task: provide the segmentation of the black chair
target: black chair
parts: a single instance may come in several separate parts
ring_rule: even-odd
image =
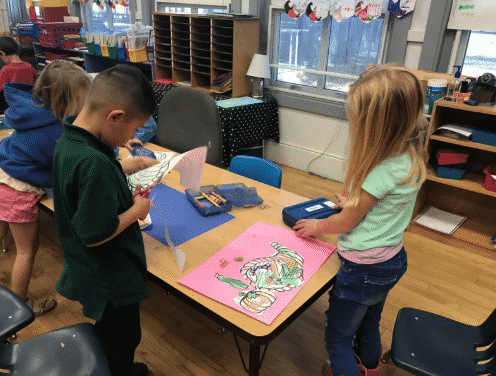
[[[424,376],[457,376],[496,375],[496,308],[480,326],[473,326],[461,323],[439,315],[412,308],[403,308],[399,311],[394,327],[391,350],[383,356],[383,361],[387,362],[390,357],[395,365],[415,375]]]
[[[156,141],[159,145],[180,153],[182,153],[197,147],[207,145],[208,147],[206,162],[216,166],[221,167],[222,152],[221,143],[221,125],[220,118],[217,106],[213,97],[206,93],[196,89],[177,87],[166,92],[160,101],[157,125]]]
[[[7,341],[11,336],[34,321],[34,313],[18,296],[4,286],[0,286],[0,368],[9,370],[9,375],[26,376],[110,376],[110,372],[105,354],[92,324],[88,323],[77,324],[47,333],[13,345]]]

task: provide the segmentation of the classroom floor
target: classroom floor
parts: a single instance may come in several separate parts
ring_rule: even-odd
[[[482,251],[474,246],[467,245],[463,250],[433,241],[414,233],[407,233],[405,239],[409,260],[409,270],[391,292],[385,307],[381,324],[381,330],[384,348],[389,350],[395,318],[399,309],[406,306],[423,309],[474,325],[481,323],[495,307],[496,297],[496,253]],[[149,282],[151,296],[143,302],[141,310],[142,340],[137,352],[137,360],[147,363],[154,376],[170,376],[245,375],[231,332],[218,333],[219,326],[170,295],[164,296],[162,289]],[[327,307],[327,294],[321,298],[269,345],[260,376],[317,376],[326,358],[323,336],[324,312]],[[29,295],[32,299],[54,296],[59,303],[55,310],[36,319],[34,323],[18,333],[18,342],[61,327],[89,320],[82,315],[80,304],[63,298],[55,292],[54,285],[62,271],[63,258],[57,238],[54,219],[42,214],[41,246],[35,262]],[[340,191],[341,184],[281,165],[283,172],[282,189],[310,198],[325,196],[333,200],[332,194]],[[7,239],[8,252],[0,254],[1,266],[0,283],[10,287],[10,277],[15,255],[14,245],[10,234]],[[381,376],[402,376],[410,374],[397,368],[393,364],[385,364],[380,371]],[[246,360],[248,352],[246,343],[240,342]]]

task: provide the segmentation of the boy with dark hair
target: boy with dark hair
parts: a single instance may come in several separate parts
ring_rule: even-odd
[[[6,65],[0,70],[0,114],[2,114],[8,107],[3,94],[3,85],[12,82],[30,84],[34,84],[38,76],[38,72],[34,69],[32,65],[24,61],[19,58],[19,52],[20,48],[18,43],[14,39],[4,36],[0,38],[0,57]]]
[[[53,167],[53,191],[56,220],[65,260],[63,273],[56,286],[58,292],[69,299],[82,302],[84,315],[96,320],[95,327],[105,350],[113,376],[143,376],[148,374],[147,366],[142,363],[134,363],[134,353],[141,339],[139,302],[148,296],[145,280],[147,271],[144,244],[137,220],[145,218],[150,208],[150,201],[138,194],[134,199],[128,187],[125,174],[154,165],[157,160],[132,158],[118,163],[113,149],[124,144],[133,137],[135,131],[143,126],[155,111],[156,103],[151,85],[139,69],[125,65],[118,65],[99,74],[92,83],[83,108],[77,117],[67,117],[64,122],[64,131],[56,146]]]

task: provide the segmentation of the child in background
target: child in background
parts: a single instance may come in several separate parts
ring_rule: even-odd
[[[20,83],[9,83],[4,86],[5,96],[9,106],[5,114],[14,131],[10,136],[0,141],[0,240],[4,237],[10,227],[16,245],[17,253],[12,273],[12,290],[22,299],[28,302],[37,316],[53,308],[56,303],[53,299],[45,299],[33,302],[27,299],[27,293],[35,257],[39,246],[39,216],[37,202],[45,192],[44,188],[51,188],[52,170],[52,160],[56,142],[63,130],[61,123],[63,117],[68,114],[78,113],[84,102],[86,92],[90,84],[90,79],[86,72],[74,64],[64,61],[57,61],[47,66],[34,86]]]
[[[393,64],[369,68],[349,89],[347,108],[349,117],[351,148],[350,157],[344,184],[347,193],[339,196],[341,212],[326,219],[317,220],[313,219],[298,221],[294,227],[298,235],[305,237],[326,233],[338,233],[338,254],[342,263],[330,294],[325,333],[326,348],[329,355],[330,365],[324,365],[322,376],[341,375],[351,376],[364,375],[373,376],[378,375],[381,346],[379,327],[380,318],[388,293],[407,270],[407,258],[403,240],[404,232],[412,216],[417,194],[426,176],[426,165],[427,155],[422,143],[427,124],[423,113],[423,96],[421,86],[416,77],[405,68]]]
[[[125,174],[154,165],[159,162],[149,158],[131,158],[118,163],[113,148],[122,145],[132,138],[136,130],[142,127],[155,111],[156,103],[151,85],[139,69],[125,65],[118,65],[99,74],[93,81],[83,108],[77,117],[68,117],[64,123],[64,132],[57,144],[54,159],[53,190],[56,221],[64,255],[64,271],[55,288],[64,296],[82,303],[84,315],[97,321],[95,327],[106,353],[112,375],[127,376],[143,376],[148,374],[148,367],[142,363],[134,363],[134,353],[141,339],[139,302],[149,296],[145,283],[147,271],[143,239],[137,220],[146,218],[150,207],[150,201],[139,194],[134,197],[128,187]]]
[[[34,84],[38,76],[38,73],[31,64],[21,60],[19,57],[19,52],[20,48],[18,43],[14,39],[4,36],[0,38],[0,57],[6,65],[0,70],[0,115],[6,110],[7,106],[3,91],[3,85],[7,83],[14,82],[29,84]]]

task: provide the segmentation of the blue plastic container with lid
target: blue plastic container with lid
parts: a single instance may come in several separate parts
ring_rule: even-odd
[[[486,129],[482,129],[474,127],[472,130],[472,142],[480,143],[483,144],[487,145],[496,146],[496,131]]]
[[[321,197],[316,199],[311,200],[284,208],[282,212],[283,220],[288,226],[293,227],[299,219],[321,219],[326,218],[341,211],[341,209],[331,209],[335,205],[331,201],[326,198]]]
[[[457,180],[461,180],[466,170],[457,168],[442,166],[437,166],[436,169],[436,173],[437,177],[448,179]]]

